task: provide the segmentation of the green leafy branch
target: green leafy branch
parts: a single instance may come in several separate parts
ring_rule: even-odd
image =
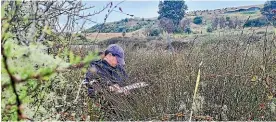
[[[77,68],[81,68],[87,66],[89,62],[95,58],[96,53],[91,53],[82,60],[79,56],[75,56],[71,51],[69,56],[70,60],[70,63],[66,63],[66,62],[59,58],[58,59],[44,53],[43,50],[46,47],[38,43],[33,43],[28,46],[18,45],[16,41],[16,36],[11,30],[13,22],[13,19],[16,15],[19,8],[16,6],[16,10],[9,12],[7,17],[1,18],[2,22],[2,28],[1,35],[2,33],[1,40],[2,38],[1,47],[1,51],[2,61],[3,67],[2,74],[7,74],[8,78],[7,79],[3,78],[2,82],[2,91],[6,88],[11,86],[12,92],[15,96],[15,104],[8,104],[13,107],[17,115],[15,116],[16,120],[20,120],[24,119],[33,120],[23,115],[22,106],[24,102],[22,99],[24,95],[23,96],[16,90],[21,86],[17,86],[18,83],[24,83],[32,79],[44,80],[45,81],[49,80],[50,76],[58,72],[62,72],[70,70]],[[36,70],[35,70],[33,65],[38,64],[43,64],[48,61],[48,65],[46,67],[42,67]],[[48,35],[52,34],[50,29],[47,27],[45,31]],[[42,60],[42,62],[37,63],[40,57],[46,57],[46,60]],[[9,83],[3,82],[3,81],[7,80],[8,79]],[[18,6],[17,0],[15,3]],[[54,63],[59,62],[59,65]],[[69,55],[66,52],[65,55]],[[2,13],[4,11],[2,8]],[[24,63],[26,64],[19,64]]]
[[[18,109],[17,110],[18,120],[23,119],[27,119],[27,117],[24,117],[20,109],[22,102],[19,98],[20,95],[17,93],[16,88],[16,84],[19,83],[23,83],[29,80],[33,79],[44,80],[48,80],[51,75],[58,72],[62,72],[78,68],[82,68],[88,65],[90,61],[95,59],[96,55],[94,52],[94,54],[92,53],[87,56],[82,60],[81,59],[79,56],[75,56],[71,51],[69,56],[70,58],[70,64],[66,63],[65,62],[65,67],[61,65],[59,66],[41,68],[36,71],[29,69],[29,71],[27,67],[26,72],[24,72],[20,75],[16,75],[16,74],[10,66],[9,60],[8,60],[12,54],[9,54],[12,52],[10,48],[8,47],[11,47],[4,44],[6,43],[1,43],[3,44],[1,47],[1,52],[3,64],[7,74],[8,74],[10,81],[11,82],[3,85],[2,84],[2,89],[3,89],[11,85],[14,93],[16,97],[16,105]]]

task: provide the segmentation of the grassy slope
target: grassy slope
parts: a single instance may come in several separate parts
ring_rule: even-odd
[[[211,33],[206,32],[208,25],[211,25],[212,20],[216,17],[221,17],[221,16],[225,17],[229,17],[232,19],[236,18],[236,17],[241,20],[246,21],[250,15],[250,19],[258,18],[262,16],[260,11],[251,13],[250,12],[246,12],[226,13],[216,13],[214,14],[214,11],[219,11],[217,8],[216,10],[212,10],[213,14],[208,14],[208,12],[202,13],[203,21],[207,21],[203,24],[197,25],[192,22],[191,23],[191,28],[193,32],[194,33],[189,35],[185,34],[174,34],[174,38],[175,37],[180,39],[184,37],[189,37],[193,39],[195,35],[201,36],[202,35],[208,35],[212,34],[219,35],[219,33],[225,32],[225,29],[220,29],[216,30]],[[111,30],[115,28],[124,27],[128,29],[126,36],[129,37],[133,36],[137,37],[141,37],[143,30],[143,28],[148,27],[155,23],[157,18],[147,19],[142,20],[142,19],[137,18],[135,19],[129,19],[127,23],[124,19],[120,21],[116,22],[106,23],[106,28],[101,31],[102,33],[99,34],[98,39],[103,40],[101,39],[106,39],[114,37],[118,37],[122,36],[122,33],[117,31],[109,31],[105,30],[107,29]],[[226,9],[220,9],[222,10],[220,11],[225,10],[224,12],[229,11],[236,9],[253,7],[253,6],[242,6],[240,7],[231,7]],[[94,27],[94,31],[90,31],[89,35],[88,33],[88,38],[93,39],[95,39],[95,35],[94,32],[98,32],[95,29],[96,25],[89,30],[93,30]],[[245,31],[250,32],[252,31],[252,29],[256,30],[256,32],[261,31],[265,31],[265,27],[260,28],[245,28]],[[192,21],[195,16],[191,14],[193,12],[188,12],[185,17],[190,18]],[[141,29],[137,29],[132,31],[131,32],[129,28],[137,28],[138,24],[136,23],[143,23],[143,26],[138,27]],[[226,29],[230,32],[231,30],[231,33],[237,31],[242,30],[240,29]],[[273,31],[274,29],[270,27],[269,27],[268,31],[269,30]],[[262,7],[262,5],[255,5],[255,6]],[[110,36],[105,36],[108,34]]]
[[[253,6],[248,6],[232,7],[220,9],[212,10],[207,11],[209,12],[194,11],[188,12],[186,15],[187,18],[191,18],[192,20],[195,16],[195,12],[197,16],[202,16],[205,21],[206,19],[207,24],[211,22],[214,17],[223,16],[228,16],[231,18],[237,17],[240,19],[245,20],[250,16],[251,19],[260,17],[261,16],[261,12],[251,13],[240,12],[234,13],[226,13],[224,12],[231,11],[232,11],[236,9],[246,8],[253,7],[261,7],[264,5],[251,5]],[[145,27],[147,27],[153,25],[156,21],[157,18],[146,19],[138,18],[129,18],[127,19],[123,19],[119,21],[107,23],[105,24],[105,28],[103,28],[101,32],[106,33],[122,33],[125,28],[126,32],[131,32],[136,31]],[[101,25],[95,25],[86,31],[90,33],[97,32]],[[198,26],[193,25],[192,27],[198,28],[202,28],[202,26],[196,27]]]
[[[126,18],[128,19],[123,19],[119,21],[107,23],[105,24],[104,28],[101,29],[101,32],[106,33],[120,33],[125,31],[128,32],[132,32],[140,29],[144,27],[153,25],[155,23],[156,19],[153,20],[153,19],[134,18]],[[96,25],[88,29],[87,32],[91,33],[96,32],[101,28],[101,25],[99,24]]]

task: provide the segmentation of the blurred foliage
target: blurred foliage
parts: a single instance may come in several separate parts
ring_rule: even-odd
[[[51,23],[44,25],[34,26],[30,27],[29,25],[36,24],[46,20],[33,19],[33,16],[24,15],[23,13],[34,14],[25,7],[30,5],[32,2],[12,1],[4,1],[1,8],[2,29],[1,34],[1,61],[2,65],[1,70],[1,83],[2,89],[1,102],[2,116],[1,120],[5,121],[30,120],[41,120],[43,117],[36,116],[39,114],[46,114],[53,108],[46,107],[48,104],[41,105],[44,100],[53,96],[48,96],[50,88],[57,76],[61,77],[61,72],[65,72],[69,69],[74,68],[80,64],[87,66],[90,61],[95,59],[96,55],[92,53],[83,58],[74,54],[65,46],[69,44],[69,41],[68,41],[50,27]],[[58,41],[60,44],[58,51],[49,51],[55,49]],[[45,2],[37,2],[37,4],[42,4]],[[50,1],[47,5],[53,5]],[[34,37],[29,37],[32,36],[31,34],[34,33]],[[77,35],[72,35],[73,38]]]

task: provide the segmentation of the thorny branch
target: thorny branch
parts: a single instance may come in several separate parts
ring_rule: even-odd
[[[78,69],[83,67],[87,64],[89,64],[89,62],[83,63],[81,63],[83,62],[76,64],[68,66],[69,67],[63,68],[56,67],[53,71],[46,74],[40,75],[42,74],[37,73],[39,74],[35,74],[27,77],[23,79],[22,79],[11,74],[10,76],[12,77],[13,81],[14,84],[21,83],[25,82],[31,79],[37,79],[39,80],[46,76],[48,76],[54,73],[63,72],[69,70]],[[2,88],[3,89],[9,86],[11,84],[5,84],[1,86]],[[2,48],[1,46],[1,50],[3,50]],[[2,52],[3,54],[3,51]]]
[[[79,17],[79,19],[84,19],[89,20],[87,17],[93,16],[100,13],[107,8],[107,7],[100,11],[96,12],[92,14],[85,15],[75,14],[81,11],[89,9],[94,7],[85,7],[79,2],[73,6],[68,6],[70,7],[68,9],[63,7],[67,1],[61,2],[61,4],[55,4],[58,2],[52,1],[45,2],[41,1],[27,2],[22,2],[19,6],[18,1],[10,1],[7,7],[5,7],[5,11],[12,15],[11,17],[4,16],[1,20],[6,22],[4,23],[9,23],[9,26],[3,31],[4,33],[9,32],[14,33],[19,42],[23,40],[28,41],[27,39],[21,38],[21,36],[26,36],[26,32],[28,32],[32,24],[35,24],[37,31],[45,26],[45,22],[50,24],[48,25],[52,27],[56,18],[62,14],[66,14],[73,19],[76,17]],[[19,95],[16,89],[16,84],[25,82],[31,79],[41,79],[46,76],[50,75],[57,72],[61,72],[77,68],[81,68],[87,64],[82,62],[78,64],[71,65],[65,68],[61,68],[57,67],[51,72],[44,74],[35,74],[23,79],[11,73],[10,68],[8,61],[8,56],[6,51],[4,45],[7,39],[3,34],[0,40],[2,40],[1,45],[1,52],[3,65],[6,70],[8,75],[10,79],[10,83],[2,85],[2,90],[9,86],[12,86],[12,90],[16,97],[16,101],[15,105],[18,107],[16,112],[18,116],[17,120],[27,119],[32,121],[33,120],[23,115],[22,108],[22,102],[19,97]],[[34,9],[34,11],[28,9],[24,9],[26,3],[31,4]],[[41,35],[36,36],[41,38],[38,40],[45,40],[46,36],[40,36],[45,33],[40,32]],[[54,9],[54,6],[59,6],[60,9],[58,11]],[[9,9],[15,9],[12,13],[8,12]],[[27,11],[28,14],[27,18],[23,18]],[[69,21],[74,23],[76,21]],[[27,20],[27,23],[23,22]],[[67,25],[73,25],[71,23]],[[4,3],[2,1],[2,6]],[[20,32],[24,31],[24,33]],[[44,10],[43,7],[41,7],[44,6]],[[4,1],[7,2],[9,1]]]
[[[109,9],[107,14],[105,16],[104,21],[101,25],[96,36],[94,40],[95,42],[97,39],[99,34],[104,27],[105,23],[106,23],[107,19],[109,16],[113,11],[117,12],[119,11],[113,10],[118,7],[118,5],[122,4],[125,0],[122,1],[118,3],[113,7],[111,6],[113,5],[111,1],[109,4],[106,5],[110,5],[110,9]],[[135,15],[126,14],[132,17]],[[122,12],[118,12],[120,13],[127,14],[123,12]]]
[[[16,99],[16,104],[18,109],[17,110],[18,117],[18,121],[23,117],[22,114],[21,110],[20,108],[22,103],[21,102],[19,98],[19,96],[16,90],[16,84],[17,78],[11,74],[10,69],[9,71],[9,67],[7,61],[7,55],[5,53],[4,47],[5,46],[1,45],[1,54],[3,58],[4,66],[10,78],[11,84],[13,91],[14,95],[15,93]]]

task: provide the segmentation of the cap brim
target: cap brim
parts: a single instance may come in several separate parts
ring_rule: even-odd
[[[124,59],[117,56],[116,57],[119,65],[125,65],[125,60]]]

